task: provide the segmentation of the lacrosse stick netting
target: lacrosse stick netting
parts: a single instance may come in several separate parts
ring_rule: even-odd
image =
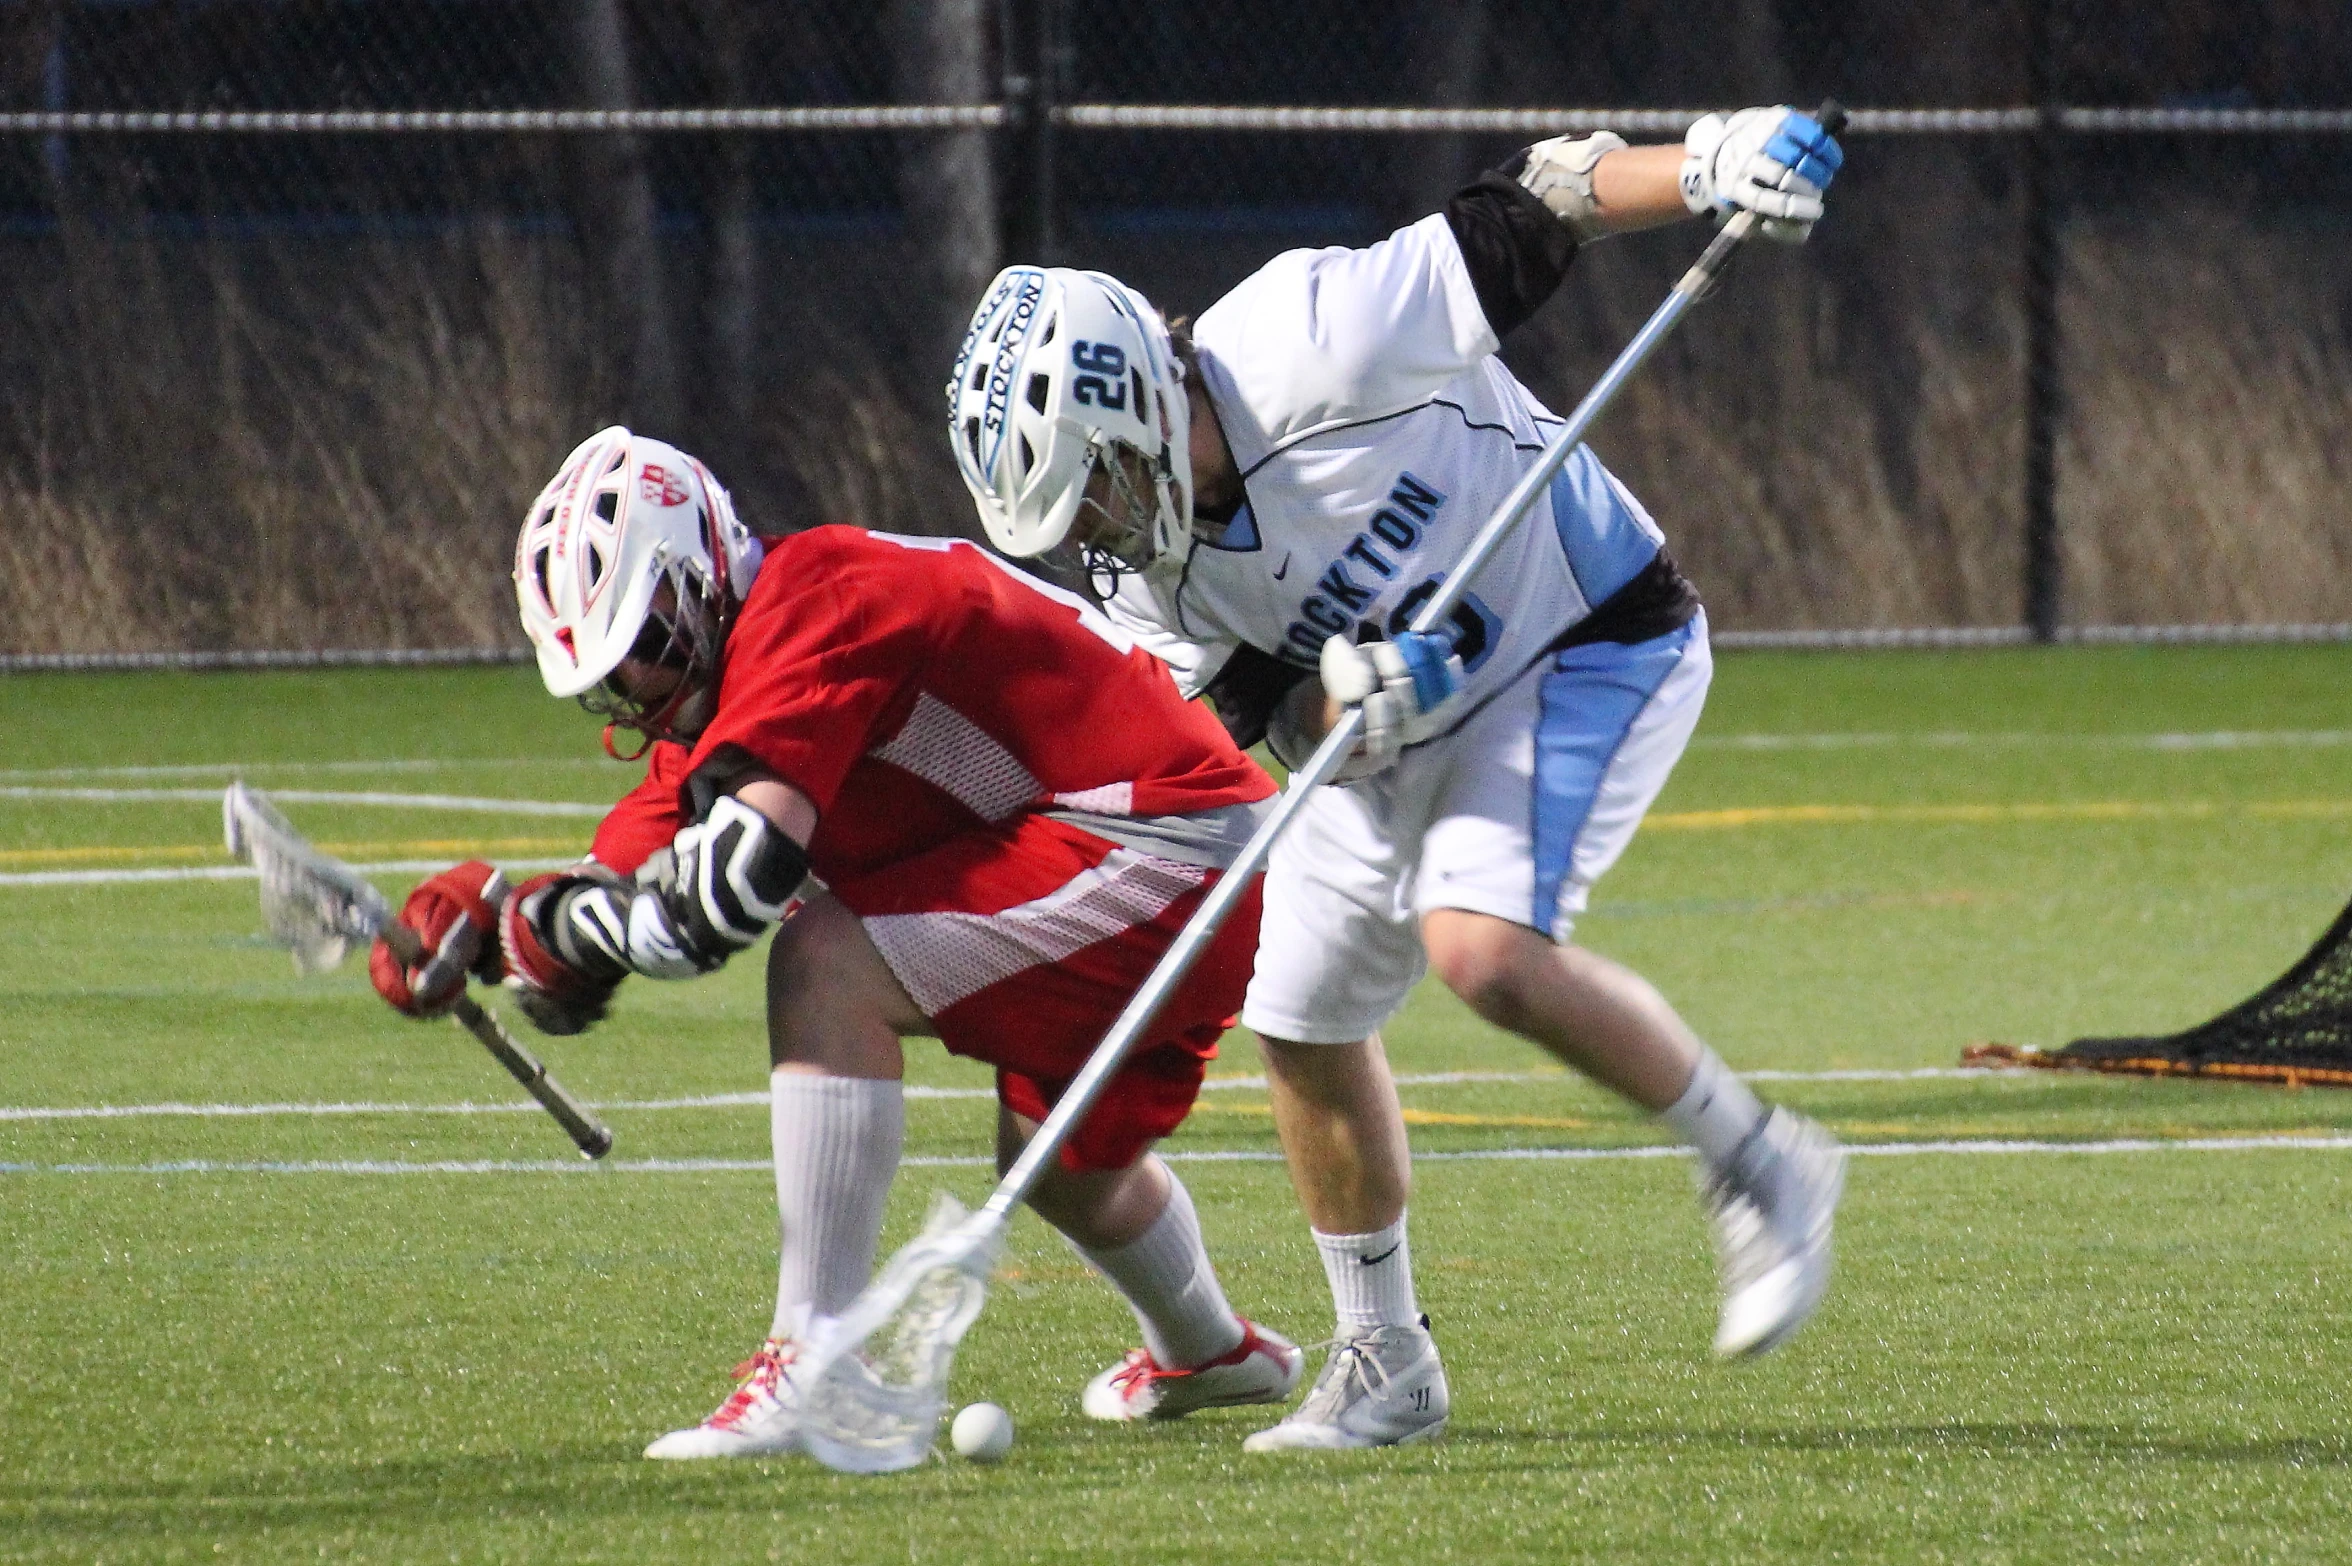
[[[391,909],[377,889],[340,863],[314,849],[264,797],[237,781],[226,790],[223,802],[224,834],[230,855],[254,866],[259,874],[264,922],[273,940],[290,949],[297,970],[306,974],[331,970],[345,958],[352,944],[370,941],[391,920]]]
[[[384,936],[404,964],[420,960],[416,935],[394,921],[388,902],[360,873],[312,846],[263,795],[237,781],[223,795],[224,833],[230,854],[254,865],[259,875],[264,922],[273,940],[291,951],[297,970],[306,974],[334,969],[353,945]],[[555,1079],[533,1053],[519,1043],[496,1017],[461,992],[449,1009],[454,1022],[473,1036],[549,1112],[587,1159],[601,1159],[613,1145],[612,1131]]]
[[[947,1405],[947,1384],[956,1348],[984,1304],[986,1281],[1000,1253],[1003,1227],[988,1214],[971,1214],[944,1192],[936,1198],[921,1238],[901,1251],[882,1274],[823,1335],[811,1357],[815,1371],[800,1388],[800,1439],[805,1451],[836,1471],[865,1474],[901,1471],[924,1461]]]

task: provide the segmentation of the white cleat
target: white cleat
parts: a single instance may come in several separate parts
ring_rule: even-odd
[[[1775,1109],[1726,1171],[1701,1171],[1700,1188],[1714,1228],[1724,1297],[1714,1351],[1724,1358],[1759,1355],[1785,1341],[1805,1323],[1825,1295],[1831,1269],[1833,1216],[1842,1191],[1845,1153],[1816,1123],[1785,1109]]]
[[[646,1458],[667,1460],[780,1455],[797,1449],[797,1399],[788,1373],[800,1347],[791,1339],[769,1338],[751,1359],[736,1367],[739,1386],[711,1417],[697,1426],[674,1431],[652,1442],[643,1452]]]
[[[1252,1453],[1304,1450],[1340,1450],[1409,1444],[1442,1436],[1451,1402],[1440,1358],[1424,1317],[1418,1325],[1380,1327],[1337,1341],[1309,1396],[1284,1420],[1245,1439],[1243,1450]]]
[[[1096,1376],[1083,1391],[1081,1408],[1090,1417],[1104,1421],[1172,1420],[1205,1408],[1281,1402],[1287,1398],[1301,1377],[1304,1355],[1295,1343],[1242,1317],[1244,1336],[1237,1348],[1212,1362],[1189,1369],[1171,1370],[1161,1367],[1146,1349],[1132,1350],[1122,1363]]]

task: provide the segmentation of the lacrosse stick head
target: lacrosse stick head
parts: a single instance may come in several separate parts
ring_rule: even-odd
[[[313,848],[261,793],[239,782],[231,783],[223,799],[224,834],[229,854],[259,871],[263,915],[271,939],[290,950],[297,972],[310,973],[333,968],[343,960],[353,942],[369,942],[392,918],[388,904],[376,889],[347,866]]]
[[[805,1372],[797,1365],[800,1446],[828,1468],[847,1473],[888,1473],[914,1467],[928,1456],[947,1405],[947,1383],[956,1348],[983,1306],[987,1278],[1001,1250],[1006,1221],[989,1209],[970,1215],[952,1196],[937,1197],[921,1237],[900,1250],[878,1276],[818,1339]]]

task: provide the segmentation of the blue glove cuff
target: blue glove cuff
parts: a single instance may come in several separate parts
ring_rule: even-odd
[[[1458,686],[1458,678],[1449,663],[1454,651],[1451,641],[1441,634],[1402,632],[1392,639],[1413,680],[1416,705],[1425,714],[1453,695]]]

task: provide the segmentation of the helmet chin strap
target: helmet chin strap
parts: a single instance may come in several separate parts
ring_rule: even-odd
[[[619,750],[615,742],[616,731],[625,727],[617,722],[607,722],[603,728],[601,738],[602,747],[610,759],[626,763],[642,758],[655,742],[653,735],[635,727],[628,727],[628,732],[636,734],[641,742],[631,751],[624,753]]]
[[[602,746],[611,759],[627,762],[639,759],[657,742],[666,741],[690,747],[709,722],[715,702],[717,676],[715,668],[709,678],[681,688],[652,711],[634,719],[614,718],[603,727]],[[639,736],[642,743],[625,755],[616,748],[615,731],[625,729]]]

